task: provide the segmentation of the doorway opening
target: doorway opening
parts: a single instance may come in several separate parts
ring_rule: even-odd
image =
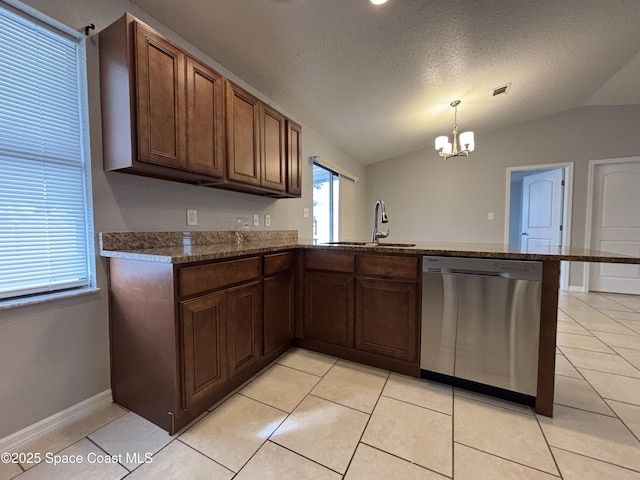
[[[573,163],[507,167],[505,243],[516,246],[524,251],[545,253],[557,251],[559,246],[570,246]],[[568,290],[568,276],[565,262],[561,262],[561,272],[560,285],[563,290]]]
[[[339,210],[339,174],[323,166],[313,163],[313,227],[312,238],[317,243],[326,243],[338,240]]]

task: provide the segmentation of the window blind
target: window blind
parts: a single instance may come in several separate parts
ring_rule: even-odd
[[[78,44],[76,40],[0,7],[0,299],[90,285],[90,280],[85,167],[83,161],[82,105]]]

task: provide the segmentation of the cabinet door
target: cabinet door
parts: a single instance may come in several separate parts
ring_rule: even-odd
[[[252,185],[260,185],[260,140],[259,136],[260,112],[260,101],[239,87],[227,81],[226,94],[226,119],[227,141],[227,179]]]
[[[408,282],[389,280],[365,278],[357,278],[356,285],[355,347],[357,349],[409,361],[415,361],[418,349],[418,284],[414,282]]]
[[[286,188],[286,179],[285,156],[286,152],[285,145],[286,118],[283,115],[267,105],[261,104],[261,186],[274,190],[284,192]]]
[[[261,316],[260,285],[259,281],[248,284],[230,289],[226,291],[227,321],[227,344],[229,367],[229,377],[231,378],[244,369],[259,360],[261,356]]]
[[[334,344],[353,347],[354,309],[354,276],[306,271],[305,276],[305,303],[304,336],[310,338]]]
[[[136,55],[136,68],[138,151],[139,160],[182,169],[186,168],[186,112],[184,82],[186,56],[184,52],[138,23],[135,23]]]
[[[226,330],[224,293],[217,293],[193,299],[181,303],[181,324],[183,371],[183,396],[184,407],[188,408],[196,402],[206,397],[224,384],[227,378]]]
[[[188,166],[189,170],[220,178],[224,177],[224,143],[225,139],[223,110],[224,100],[224,80],[221,75],[192,58],[187,56],[187,71],[186,75],[187,87],[187,108],[188,116],[187,131],[188,153]]]
[[[277,348],[290,342],[294,336],[293,329],[293,278],[292,273],[288,271],[263,280],[264,329],[263,333],[264,337],[264,355],[268,354]]]
[[[301,126],[291,120],[287,120],[287,150],[286,154],[287,172],[287,193],[293,196],[301,196],[302,184],[301,174],[302,170],[301,131]]]

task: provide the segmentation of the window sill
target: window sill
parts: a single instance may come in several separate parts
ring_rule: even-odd
[[[59,292],[48,293],[48,294],[35,295],[31,297],[25,297],[3,300],[0,301],[0,310],[2,310],[36,304],[49,302],[50,301],[75,297],[99,292],[101,288],[95,287],[86,287],[77,289]]]

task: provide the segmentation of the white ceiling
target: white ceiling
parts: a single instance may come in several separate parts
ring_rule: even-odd
[[[457,115],[460,130],[488,131],[584,105],[640,104],[640,0],[391,0],[377,7],[364,0],[132,0],[136,4],[363,164],[369,164],[433,146],[435,135],[449,134],[454,121],[450,101],[462,99]],[[511,82],[509,94],[491,98],[492,89]]]

